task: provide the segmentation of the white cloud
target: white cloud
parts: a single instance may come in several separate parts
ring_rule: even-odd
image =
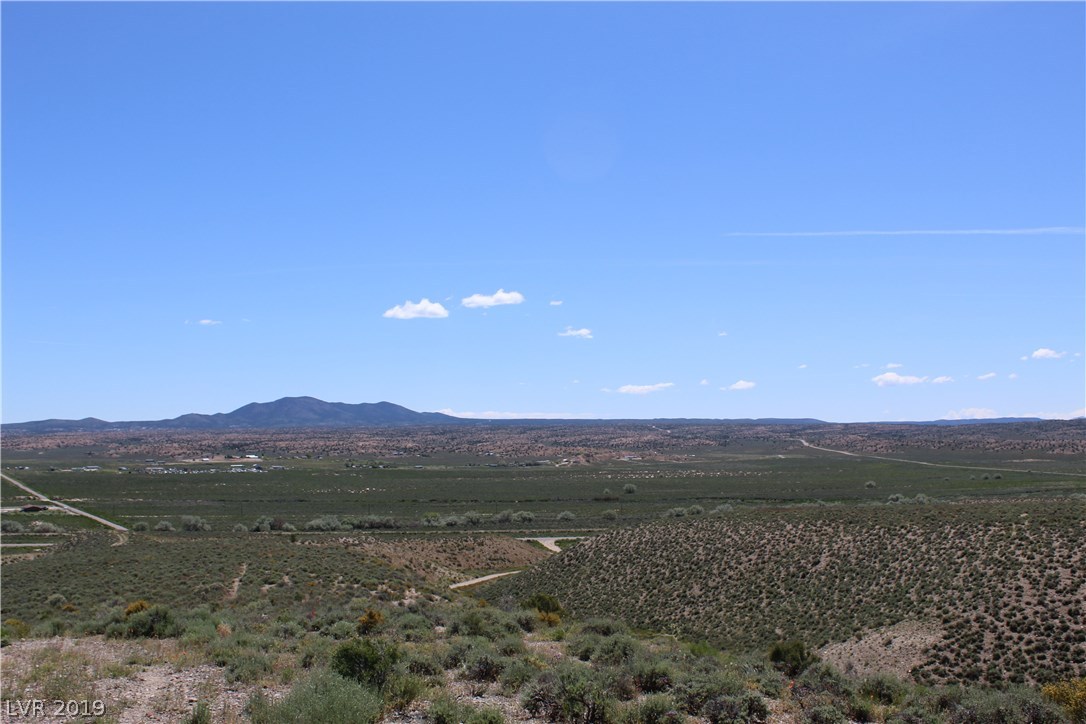
[[[1008,376],[1009,379],[1013,380],[1018,378],[1020,376],[1016,373],[1010,373]]]
[[[717,336],[724,337],[728,336],[728,332],[724,331],[720,331]]]
[[[219,325],[223,323],[219,320],[206,319],[202,319],[198,321],[198,325],[209,326]]]
[[[871,365],[868,363],[861,363],[863,364],[858,364],[853,366],[853,369],[858,369],[867,368]]]
[[[643,395],[669,388],[674,386],[674,383],[668,382],[663,383],[658,383],[650,385],[624,385],[618,388],[617,392],[625,394],[630,394]]]
[[[998,415],[994,410],[987,408],[963,408],[965,409],[949,411],[945,414],[943,419],[952,420],[979,419],[985,419],[994,418]]]
[[[562,300],[553,300],[549,302],[550,307],[551,306],[560,306],[564,303],[563,302]]]
[[[1030,356],[1034,359],[1058,359],[1064,357],[1067,352],[1060,352],[1047,348],[1040,348],[1032,352]]]
[[[700,380],[699,385],[704,386],[706,386],[710,384],[708,379],[704,379]]]
[[[726,388],[721,388],[722,390],[735,391],[749,390],[756,386],[755,382],[740,379],[736,382]]]
[[[993,372],[989,372],[978,376],[977,379],[983,381],[991,380],[997,377],[997,373]]]
[[[444,306],[436,302],[432,302],[427,298],[423,298],[420,302],[415,303],[408,300],[402,305],[397,305],[383,313],[383,317],[395,319],[434,318],[443,318],[448,317],[448,312]]]
[[[585,328],[577,329],[567,326],[566,330],[558,333],[558,336],[565,337],[576,337],[586,339],[592,339],[593,337],[590,329]]]
[[[491,295],[474,294],[466,298],[462,299],[462,305],[469,308],[487,308],[500,305],[519,304],[524,301],[524,297],[521,293],[514,291],[505,293],[504,289],[499,289],[495,294]]]
[[[547,412],[527,412],[493,411],[472,412],[468,411],[454,411],[448,407],[437,411],[441,413],[459,418],[476,419],[596,419],[600,416],[587,413]]]
[[[919,384],[927,381],[927,377],[920,377],[904,375],[900,375],[894,372],[887,372],[871,378],[880,387],[895,385],[908,385]]]
[[[801,364],[796,368],[801,369],[807,369],[808,367],[809,366],[805,363]]]
[[[939,376],[931,380],[932,384],[942,384],[954,382],[953,377],[944,375],[945,376]]]
[[[889,363],[884,365],[883,369],[887,369],[887,370],[900,368],[904,366],[903,364],[899,363]]]

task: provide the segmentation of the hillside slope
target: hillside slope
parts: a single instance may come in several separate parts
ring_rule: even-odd
[[[723,517],[654,523],[595,537],[520,574],[488,585],[479,593],[492,601],[514,601],[535,592],[552,593],[577,616],[599,615],[619,617],[637,626],[703,640],[735,650],[764,650],[779,639],[799,638],[817,647],[910,620],[928,625],[939,641],[913,673],[920,681],[1042,681],[1086,674],[1086,560],[1086,506],[1080,501],[920,505],[814,506],[735,512]]]

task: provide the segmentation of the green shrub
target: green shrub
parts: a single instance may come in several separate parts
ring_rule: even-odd
[[[908,692],[908,688],[900,680],[885,674],[880,674],[863,679],[858,690],[863,695],[882,705],[890,705],[899,704],[904,698]]]
[[[703,514],[705,512],[704,508],[700,505],[695,504],[686,508],[685,513],[690,516],[699,515]]]
[[[132,526],[131,530],[135,532],[146,532],[150,530],[150,526],[147,522],[141,521],[136,523]]]
[[[832,705],[821,705],[806,712],[805,721],[811,724],[847,724],[849,720],[839,709]]]
[[[623,492],[626,494],[633,494],[637,492],[637,485],[630,483],[628,483],[623,486]]]
[[[532,523],[535,519],[535,514],[529,511],[518,511],[512,515],[512,523]]]
[[[194,532],[211,531],[211,525],[205,520],[197,516],[187,516],[182,516],[182,529],[185,531]]]
[[[493,640],[518,632],[521,627],[513,617],[497,609],[489,608],[473,608],[461,613],[453,619],[448,628],[450,634],[470,636],[480,636]]]
[[[581,630],[586,633],[593,633],[602,636],[611,636],[615,634],[624,633],[628,632],[628,627],[622,622],[611,619],[595,617],[586,620],[582,625]]]
[[[457,701],[446,694],[442,694],[435,698],[426,714],[426,721],[435,724],[504,724],[504,718],[499,710],[492,708],[478,709],[468,704],[462,703]]]
[[[557,598],[553,595],[542,593],[536,593],[520,601],[520,608],[531,609],[547,613],[555,613],[561,616],[565,614],[565,612]]]
[[[253,724],[310,724],[317,722],[324,724],[372,724],[378,721],[385,705],[379,693],[357,682],[346,679],[327,671],[321,671],[313,674],[294,686],[284,698],[275,702],[270,702],[259,692],[250,699],[248,710]]]
[[[421,696],[427,687],[426,681],[418,675],[412,674],[393,674],[387,681],[384,688],[384,692],[387,708],[397,711],[402,711],[406,709]]]
[[[111,634],[115,637],[134,638],[168,638],[180,636],[183,626],[177,621],[168,607],[160,604],[156,604],[127,614],[123,622],[117,622],[110,626],[112,633],[107,628],[107,635]]]
[[[653,657],[644,657],[633,662],[631,669],[633,680],[638,689],[645,693],[657,693],[667,691],[673,686],[676,676],[672,666],[669,662]]]
[[[719,696],[707,701],[701,712],[711,724],[762,724],[768,720],[769,710],[765,700],[755,692],[745,692],[740,694]]]
[[[154,527],[154,531],[167,532],[171,532],[175,531],[174,526],[168,521],[163,520],[158,522]]]
[[[210,708],[206,702],[202,701],[198,701],[190,715],[183,720],[184,724],[212,724],[213,721]]]
[[[309,521],[304,525],[304,529],[308,531],[337,531],[341,529],[341,524],[337,516],[332,515],[320,517]]]
[[[679,712],[675,702],[669,695],[655,694],[644,698],[628,708],[624,714],[623,721],[632,724],[682,724],[686,718]]]
[[[791,676],[797,676],[811,665],[819,660],[818,656],[807,648],[806,644],[797,640],[792,640],[785,642],[777,642],[771,649],[769,655],[770,661],[779,669]]]
[[[637,641],[628,635],[623,634],[604,638],[599,642],[591,656],[593,662],[614,666],[630,661],[643,650],[643,646]]]
[[[561,662],[553,668],[542,672],[532,681],[526,685],[521,701],[526,710],[535,717],[542,717],[555,722],[582,722],[586,724],[601,724],[615,720],[617,704],[591,670],[571,662]]]
[[[745,691],[744,682],[737,677],[714,668],[709,670],[696,670],[682,675],[673,687],[672,694],[680,704],[684,711],[692,715],[699,715],[710,701],[722,697],[737,697]]]
[[[394,644],[372,639],[353,639],[337,646],[333,652],[330,663],[331,670],[343,677],[371,686],[379,688],[385,684],[399,660],[400,654],[398,649]]]
[[[23,533],[25,529],[23,525],[18,521],[6,520],[2,520],[0,523],[0,532],[9,533]]]
[[[499,679],[508,660],[496,654],[492,649],[477,649],[467,656],[464,666],[464,676],[469,680],[483,682],[493,682]]]
[[[271,661],[265,654],[248,649],[239,649],[225,663],[225,677],[227,682],[254,683],[272,671]]]
[[[49,534],[63,533],[65,529],[60,526],[51,522],[36,520],[30,523],[28,527],[29,532],[34,533],[51,533]]]

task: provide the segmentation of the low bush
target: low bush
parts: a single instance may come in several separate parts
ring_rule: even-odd
[[[321,671],[313,674],[295,685],[287,695],[278,701],[269,701],[260,691],[252,697],[247,708],[252,724],[302,724],[310,722],[320,722],[324,724],[372,724],[378,721],[384,707],[384,703],[379,693],[355,681],[349,680],[328,671]]]
[[[9,520],[2,520],[0,523],[0,532],[9,533],[23,533],[25,529],[21,522]]]
[[[158,522],[154,527],[154,531],[165,532],[171,532],[175,531],[175,527],[168,521],[163,520]]]
[[[686,718],[679,712],[675,702],[670,696],[662,694],[655,694],[644,698],[627,708],[623,714],[622,721],[631,724],[683,724]]]
[[[187,515],[182,517],[182,530],[192,532],[196,532],[211,531],[211,525],[207,521],[200,517]]]
[[[526,710],[535,717],[543,717],[552,722],[581,722],[585,724],[602,724],[615,721],[618,703],[606,691],[592,670],[571,662],[563,662],[550,669],[542,672],[533,680],[526,685],[521,701]]]
[[[809,650],[804,642],[796,640],[775,643],[769,653],[769,660],[779,669],[791,676],[797,676],[811,665],[819,660],[818,655]]]
[[[433,700],[426,714],[426,721],[435,724],[504,724],[505,719],[499,710],[492,708],[486,708],[480,709],[458,701],[447,695],[443,694]]]
[[[738,694],[719,696],[707,701],[701,712],[711,724],[761,724],[767,721],[770,712],[764,699],[755,692],[746,692]]]
[[[400,658],[400,651],[394,644],[371,639],[353,639],[337,646],[332,653],[330,664],[331,670],[343,677],[377,688],[384,686]]]

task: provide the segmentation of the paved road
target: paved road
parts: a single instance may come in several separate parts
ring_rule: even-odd
[[[856,453],[822,447],[811,444],[804,439],[798,437],[798,441],[808,448],[847,456],[881,460],[914,464],[935,467],[983,471],[1041,474],[1050,475],[1058,475],[1076,477],[1086,477],[1086,473],[1071,473],[1050,471],[1028,470],[991,467],[983,467],[947,464],[888,457]]]
[[[114,530],[124,532],[128,532],[127,528],[100,517],[81,510],[62,502],[53,500],[47,496],[40,492],[32,489],[5,473],[0,473],[0,477],[4,480],[16,486],[35,497],[62,509],[72,514],[86,517]]]

